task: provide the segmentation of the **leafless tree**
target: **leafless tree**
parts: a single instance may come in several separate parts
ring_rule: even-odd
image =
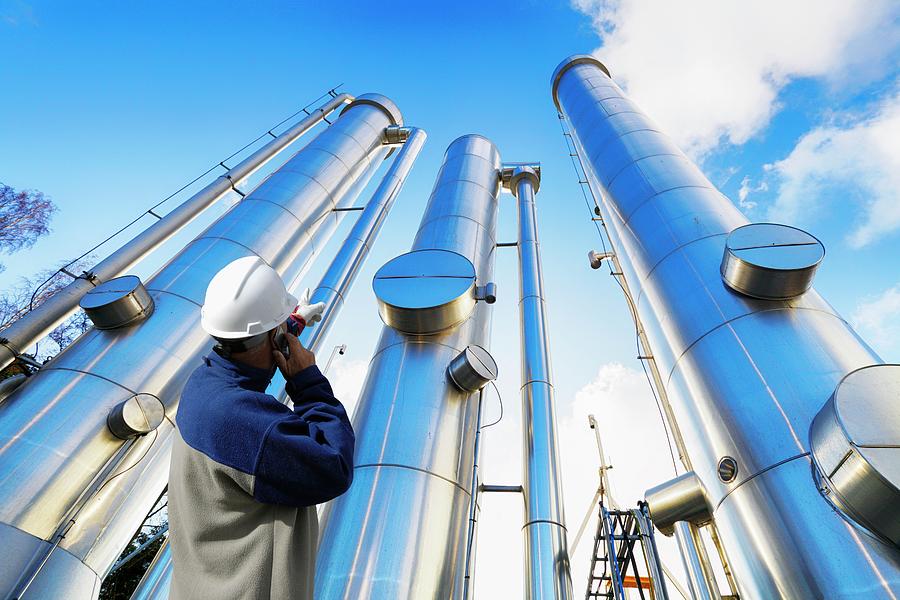
[[[0,294],[0,338],[5,328],[32,309],[38,306],[72,281],[70,276],[56,269],[48,269],[28,278],[22,278],[18,284]],[[47,335],[51,343],[42,343],[34,353],[37,359],[46,360],[63,349],[90,326],[87,316],[80,310]],[[72,273],[78,273],[88,269],[94,261],[93,255],[71,262],[63,262],[60,266]],[[0,371],[0,379],[8,374]]]
[[[0,182],[0,252],[9,254],[32,246],[38,238],[50,232],[49,225],[52,215],[57,209],[53,202],[41,192],[34,190],[17,190]],[[6,268],[0,263],[0,271]]]

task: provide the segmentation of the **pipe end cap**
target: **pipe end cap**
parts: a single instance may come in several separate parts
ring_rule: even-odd
[[[384,95],[375,93],[367,93],[357,97],[344,108],[341,112],[342,115],[355,106],[365,105],[374,106],[380,109],[390,120],[392,125],[399,126],[403,126],[403,117],[401,112],[395,103]]]
[[[551,92],[555,106],[559,112],[562,112],[557,95],[558,86],[562,77],[568,70],[577,65],[582,64],[591,64],[599,68],[605,75],[611,79],[610,73],[607,67],[594,56],[585,54],[570,55],[560,63],[554,71],[551,80]]]

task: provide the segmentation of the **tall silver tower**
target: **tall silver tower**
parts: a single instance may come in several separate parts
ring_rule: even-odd
[[[717,526],[743,598],[896,598],[900,593],[900,551],[897,547],[898,504],[896,494],[898,433],[881,423],[896,423],[897,371],[885,372],[880,360],[823,298],[808,286],[821,255],[821,245],[809,235],[784,226],[744,226],[749,223],[680,150],[623,94],[602,64],[591,56],[574,56],[563,61],[552,76],[552,99],[568,120],[590,185],[600,196],[600,209],[645,328],[700,484],[687,486],[706,502]],[[882,373],[865,382],[866,401],[840,393],[846,375],[868,371]],[[811,429],[814,419],[830,432],[817,437]],[[852,460],[852,473],[839,460],[840,455]],[[840,412],[849,404],[859,411]]]
[[[491,376],[489,355],[483,349],[490,341],[491,309],[483,302],[476,302],[476,290],[491,282],[495,251],[495,231],[501,185],[499,153],[492,143],[479,135],[461,137],[449,146],[410,253],[390,261],[377,273],[374,285],[385,325],[353,418],[357,439],[354,481],[349,491],[331,503],[322,520],[315,596],[322,599],[419,598],[451,598],[463,595],[463,569],[478,402],[465,380],[455,379],[447,367],[457,359],[471,367],[473,360]]]

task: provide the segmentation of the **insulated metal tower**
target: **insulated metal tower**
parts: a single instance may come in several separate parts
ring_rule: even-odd
[[[815,238],[785,226],[750,226],[747,220],[623,93],[600,62],[590,56],[573,56],[562,62],[551,78],[553,100],[572,126],[574,140],[592,188],[600,195],[599,207],[626,279],[637,294],[635,305],[655,356],[696,474],[688,474],[653,495],[670,503],[658,512],[649,496],[651,515],[658,525],[664,513],[678,521],[694,519],[704,504],[716,522],[742,598],[866,597],[895,598],[900,592],[900,551],[897,547],[897,474],[886,465],[897,462],[898,432],[882,424],[898,422],[889,399],[898,387],[898,369],[885,365],[828,303],[808,286],[820,256]],[[850,380],[870,392],[863,396],[846,391]],[[852,458],[853,473],[836,456]]]
[[[390,100],[380,95],[362,95],[346,106],[338,119],[180,252],[148,281],[142,300],[150,306],[125,325],[108,329],[91,329],[0,404],[0,545],[5,549],[0,568],[0,595],[30,598],[93,598],[103,578],[166,486],[173,422],[182,386],[212,342],[199,326],[200,308],[208,282],[219,269],[238,257],[258,255],[290,282],[303,273],[343,214],[334,210],[352,202],[390,151],[385,129],[402,123],[400,113]],[[132,436],[108,424],[125,413],[159,417]],[[152,227],[146,235],[155,240],[158,232]],[[153,247],[138,239],[137,247]]]

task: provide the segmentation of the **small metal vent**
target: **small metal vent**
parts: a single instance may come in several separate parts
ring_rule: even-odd
[[[802,230],[784,225],[769,223],[758,223],[737,228],[728,235],[720,273],[724,282],[732,289],[744,295],[767,300],[782,300],[794,298],[806,292],[811,286],[815,273],[825,254],[824,246],[819,240]]]
[[[497,379],[498,369],[496,362],[487,350],[477,345],[470,345],[453,360],[448,367],[448,374],[452,382],[463,391],[471,393],[477,392],[491,381]]]
[[[165,409],[159,398],[151,394],[142,393],[131,397],[115,406],[110,412],[107,418],[107,424],[112,434],[121,439],[127,439],[146,434],[156,429],[163,421],[165,417]]]
[[[112,279],[99,285],[87,293],[80,301],[80,306],[87,314],[97,329],[113,329],[130,325],[142,320],[153,313],[154,303],[138,277],[129,275]]]
[[[420,250],[401,255],[388,262],[376,273],[373,284],[379,307],[379,313],[384,323],[403,333],[418,335],[436,334],[456,326],[468,319],[473,312],[476,302],[475,268],[467,258],[454,252],[443,250]]]
[[[862,368],[848,374],[837,386],[832,396],[813,420],[810,433],[812,455],[824,488],[831,501],[860,524],[900,547],[900,411],[897,407],[900,400],[900,365],[882,364]]]

